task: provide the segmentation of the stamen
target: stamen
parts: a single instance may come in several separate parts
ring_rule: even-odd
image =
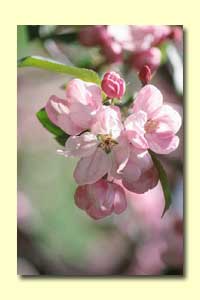
[[[154,131],[155,131],[156,127],[157,129],[158,123],[158,122],[154,120],[148,120],[145,125],[144,127],[146,132],[146,133],[150,133]]]

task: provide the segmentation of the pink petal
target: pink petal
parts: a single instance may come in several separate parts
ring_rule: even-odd
[[[156,110],[162,105],[163,101],[163,97],[160,91],[155,86],[151,85],[146,85],[141,89],[137,95],[133,105],[133,112],[135,113],[141,111],[141,110],[147,113],[147,119],[151,119],[151,117]]]
[[[70,105],[75,103],[79,103],[83,105],[89,105],[93,110],[97,111],[101,105],[102,107],[102,101],[101,90],[96,84],[85,82],[79,79],[74,79],[69,82],[67,86],[66,93],[67,100],[68,100]]]
[[[159,154],[168,154],[175,150],[178,147],[179,143],[179,137],[174,135],[171,131],[171,133],[167,132],[160,132],[162,133],[158,133],[146,134],[146,138],[148,142],[149,146],[150,149]]]
[[[182,120],[180,114],[174,109],[171,106],[167,105],[162,105],[162,107],[156,111],[155,112],[152,117],[153,120],[156,120],[162,123],[163,123],[167,124],[170,130],[174,132],[172,133],[177,133],[181,126]]]
[[[147,141],[146,140],[144,136],[145,131],[144,128],[145,124],[147,120],[147,115],[146,113],[142,111],[138,111],[138,112],[132,114],[126,119],[124,123],[128,140],[136,147],[142,149],[147,149],[148,147]]]
[[[91,184],[97,181],[103,177],[110,170],[111,164],[110,158],[102,149],[98,147],[95,152],[91,155],[80,159],[75,169],[74,173],[74,177],[76,181],[79,185],[90,184]]]
[[[120,186],[114,183],[113,182],[112,187],[114,191],[114,199],[113,204],[114,212],[117,214],[119,214],[126,210],[127,206],[126,196],[123,188]]]
[[[58,126],[64,131],[68,134],[71,135],[77,135],[81,133],[84,129],[85,128],[82,128],[76,125],[71,119],[69,114],[62,114],[58,116]]]
[[[70,106],[70,117],[74,123],[75,124],[80,127],[86,130],[90,128],[93,120],[93,116],[88,106],[83,106],[83,105],[79,103],[75,103],[71,105]]]
[[[123,128],[123,126],[121,122],[121,117],[119,111],[120,110],[115,107],[110,106],[103,106],[103,108],[98,115],[96,121],[92,126],[91,128],[91,132],[97,135],[98,134],[111,134],[113,138],[118,138]]]
[[[129,156],[129,148],[127,143],[119,143],[118,145],[114,146],[111,152],[112,163],[112,167],[110,173],[111,176],[115,178],[121,178],[121,173],[125,166],[128,160]]]
[[[79,208],[84,210],[89,208],[90,204],[90,200],[87,196],[86,186],[79,186],[76,190],[74,197],[75,198],[75,202],[76,204]]]
[[[135,131],[139,133],[140,134],[144,134],[144,126],[147,120],[147,114],[143,111],[139,111],[137,112],[132,114],[128,117],[127,118],[124,123],[125,127],[126,130],[131,131]]]
[[[134,192],[138,194],[142,194],[152,189],[157,185],[158,181],[158,174],[156,169],[154,167],[151,168],[141,173],[141,175],[138,180],[134,181],[127,181],[125,177],[123,180],[123,185],[130,191]]]
[[[147,151],[140,152],[133,149],[129,160],[126,166],[123,171],[122,182],[125,187],[130,191],[137,193],[143,193],[151,189],[157,184],[158,180],[158,175],[156,170],[153,164],[151,157]]]
[[[84,130],[82,128],[73,123],[70,117],[68,105],[66,100],[61,99],[54,95],[50,97],[50,98],[46,105],[45,109],[49,118],[52,122],[63,130],[68,134],[71,135],[75,135],[80,133]]]
[[[49,99],[45,107],[46,112],[48,116],[52,123],[53,123],[58,126],[58,116],[63,113],[68,113],[67,101],[57,97],[58,96],[52,95]]]
[[[78,157],[84,157],[92,155],[95,151],[99,143],[96,137],[92,133],[86,132],[79,136],[73,136],[69,137],[65,145],[65,149],[63,152],[63,154],[67,157],[71,156]]]

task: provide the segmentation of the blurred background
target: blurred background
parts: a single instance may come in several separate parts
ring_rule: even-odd
[[[160,184],[151,191],[141,195],[127,193],[129,206],[125,213],[118,216],[111,216],[99,221],[92,220],[82,211],[75,206],[73,197],[76,186],[73,177],[73,169],[76,163],[75,159],[67,159],[56,154],[56,150],[61,148],[47,131],[42,126],[37,119],[35,114],[44,106],[50,95],[55,94],[61,98],[64,94],[64,87],[71,78],[64,75],[31,68],[19,68],[18,73],[18,185],[17,210],[18,275],[81,276],[92,276],[183,275],[184,252],[183,243],[184,236],[183,211],[183,125],[178,135],[180,139],[180,146],[176,151],[166,156],[159,156],[168,175],[172,191],[172,205],[163,218],[161,218],[164,200]],[[18,39],[17,44],[17,53],[18,59],[30,55],[37,55],[50,58],[67,64],[94,69],[100,76],[109,69],[119,72],[128,84],[125,97],[126,101],[142,87],[137,76],[137,70],[127,57],[127,52],[123,53],[123,58],[115,59],[99,45],[84,42],[80,35],[85,26],[21,26],[17,28]],[[161,62],[154,72],[152,83],[160,89],[164,96],[165,103],[170,103],[183,117],[183,31],[181,26],[176,26],[177,36],[167,39],[158,46],[162,57]]]

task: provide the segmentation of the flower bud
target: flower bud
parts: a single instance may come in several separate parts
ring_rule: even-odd
[[[149,83],[151,79],[151,70],[148,65],[144,65],[140,71],[138,75],[139,78],[143,85],[145,85]]]
[[[111,71],[112,72],[107,72],[104,76],[101,85],[102,89],[106,94],[109,98],[117,98],[119,99],[124,95],[125,91],[125,82],[120,76],[118,73]]]

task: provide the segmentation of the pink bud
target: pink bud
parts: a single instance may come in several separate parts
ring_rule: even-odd
[[[138,77],[139,75],[139,78],[143,85],[145,85],[149,83],[151,79],[151,70],[148,65],[144,65],[140,71]]]
[[[132,66],[138,70],[141,70],[144,65],[148,65],[151,70],[151,72],[153,72],[159,67],[161,60],[161,52],[158,48],[154,47],[147,50],[140,52],[134,54],[131,59]]]
[[[107,72],[104,76],[101,85],[102,89],[106,94],[109,98],[117,98],[119,99],[124,95],[125,91],[125,82],[120,76],[118,73],[111,71],[112,72]]]

